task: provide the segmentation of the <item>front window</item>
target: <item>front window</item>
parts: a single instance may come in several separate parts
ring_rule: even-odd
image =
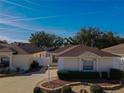
[[[9,65],[9,57],[1,57],[1,64],[2,64],[6,67],[10,66]]]
[[[92,61],[83,61],[83,70],[92,71],[94,68],[94,62]]]

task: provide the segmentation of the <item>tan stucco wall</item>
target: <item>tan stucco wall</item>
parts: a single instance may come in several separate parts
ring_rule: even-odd
[[[81,58],[95,58],[96,60],[97,57],[101,57],[93,53],[89,52],[86,52],[79,56]]]
[[[102,57],[98,56],[95,54],[88,52],[85,53],[77,57],[63,57],[59,58],[61,59],[61,62],[59,62],[60,66],[59,64],[59,69],[60,67],[62,71],[62,69],[65,70],[73,70],[82,71],[82,67],[83,65],[81,61],[81,59],[87,60],[91,60],[89,59],[94,60],[95,60],[94,68],[95,66],[94,71],[109,71],[109,69],[113,67],[112,61],[113,63],[113,57]],[[64,66],[61,66],[62,65]]]
[[[13,55],[12,58],[12,64],[15,70],[17,67],[18,67],[22,69],[27,70],[29,69],[31,63],[33,62],[32,55]]]
[[[40,52],[32,54],[25,54],[21,55],[17,54],[18,55],[13,55],[12,52],[0,52],[0,57],[6,56],[9,57],[11,62],[10,61],[11,65],[10,63],[10,69],[15,69],[15,71],[18,66],[20,69],[28,70],[30,66],[30,65],[33,61],[34,60],[38,61],[40,65],[41,64],[43,63],[44,65],[45,63],[48,64],[48,61],[51,65],[50,60],[51,59],[45,56],[49,56],[48,55],[46,51],[41,51],[43,52]]]
[[[8,56],[8,57],[12,55],[12,52],[0,52],[0,56]]]
[[[44,51],[40,52],[32,54],[34,58],[35,57],[47,57],[48,55],[47,51]]]
[[[65,71],[66,70],[79,70],[79,58],[75,58],[71,57],[73,58],[70,57],[68,58],[64,58],[64,63],[63,63]]]
[[[99,71],[109,71],[112,67],[113,69],[113,65],[112,61],[113,63],[113,58],[111,57],[100,57],[97,59],[96,70]]]
[[[118,58],[114,58],[113,61],[113,67],[117,69],[120,69],[124,71],[124,57],[116,57]]]
[[[36,60],[39,64],[40,65],[47,66],[49,63],[51,66],[52,63],[50,53],[46,51],[41,51],[43,52],[40,52],[32,54],[33,60]]]

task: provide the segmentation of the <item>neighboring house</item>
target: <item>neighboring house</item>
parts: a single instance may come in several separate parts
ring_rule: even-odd
[[[38,59],[42,59],[42,58],[47,56],[45,54],[44,56],[44,51],[41,49],[33,45],[29,44],[4,44],[0,43],[0,68],[2,68],[3,64],[6,68],[7,67],[11,69],[15,69],[14,70],[17,68],[19,68],[23,70],[28,70],[29,68],[31,63],[35,60],[37,61]]]
[[[99,49],[89,47],[82,45],[76,45],[74,46],[70,50],[63,52],[65,53],[61,53],[59,56],[58,67],[59,70],[67,70],[71,71],[69,70],[76,71],[97,71],[99,72],[106,71],[108,72],[112,67],[113,69],[113,60],[114,58],[118,58],[120,57],[113,54],[99,50]]]
[[[113,63],[113,66],[118,69],[120,69],[124,71],[124,44],[121,44],[117,45],[110,47],[102,49],[102,51],[105,51],[116,55],[120,56],[120,58],[116,58]]]

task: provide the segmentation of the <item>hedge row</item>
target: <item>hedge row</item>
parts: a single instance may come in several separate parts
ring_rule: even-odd
[[[96,79],[100,78],[100,74],[97,72],[86,72],[72,71],[58,71],[58,77],[61,79]]]
[[[66,80],[69,79],[67,80],[74,79],[101,79],[99,78],[104,79],[123,79],[124,77],[124,71],[123,71],[116,69],[110,69],[109,73],[105,72],[99,72],[101,73],[97,72],[88,72],[74,71],[58,71],[57,73],[59,78],[62,79]]]
[[[124,71],[122,71],[118,69],[110,69],[110,79],[123,79],[124,77]]]

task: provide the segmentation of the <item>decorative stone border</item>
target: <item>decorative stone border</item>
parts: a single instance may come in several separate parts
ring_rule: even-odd
[[[109,85],[107,86],[101,85],[97,83],[96,84],[101,86],[104,90],[112,90],[117,89],[122,87],[122,85],[120,84]],[[89,83],[88,85],[90,85],[90,86],[94,84]]]
[[[93,85],[93,83],[77,82],[71,82],[62,86],[54,88],[50,89],[52,88],[47,88],[41,85],[49,80],[47,79],[45,79],[43,80],[39,82],[38,82],[36,86],[41,88],[43,90],[48,92],[52,92],[61,91],[61,88],[65,86],[74,86],[83,84],[89,86]],[[116,89],[121,88],[122,84],[121,86],[121,82],[120,84],[116,84],[107,86],[103,86],[98,83],[95,83],[101,86],[104,90],[112,90]],[[51,79],[53,80],[57,79],[59,78],[55,77],[53,78]]]
[[[74,82],[72,83],[66,84],[62,86],[55,88],[52,89],[41,86],[39,86],[43,89],[50,91],[54,90],[58,90],[65,86],[74,86],[82,83],[78,82]],[[41,85],[42,85],[42,84],[41,83]]]
[[[47,82],[47,79],[45,79],[37,83],[36,87],[39,87],[43,90],[49,92],[54,92],[61,91],[61,88],[65,86],[73,86],[81,84],[81,82],[72,82],[71,84],[71,82],[68,84],[66,84],[62,86],[51,89],[52,88],[47,88],[41,85],[46,82]],[[53,80],[57,79],[59,78],[55,77],[53,78],[51,79]]]
[[[116,85],[106,86],[101,86],[103,89],[108,90],[112,90],[116,89],[121,88],[121,84],[114,84]]]

